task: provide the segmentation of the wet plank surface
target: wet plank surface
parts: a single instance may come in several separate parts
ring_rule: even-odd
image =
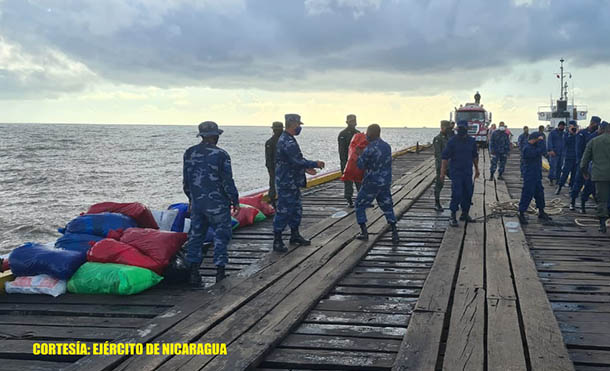
[[[546,203],[559,202],[563,205],[559,214],[553,216],[553,223],[547,225],[539,224],[535,217],[530,217],[530,224],[524,227],[527,244],[533,258],[537,272],[552,306],[570,356],[577,370],[601,370],[610,369],[610,274],[608,269],[610,262],[610,236],[598,232],[595,219],[590,227],[577,226],[575,219],[595,218],[595,202],[592,198],[586,204],[588,214],[584,215],[568,210],[569,202],[568,187],[565,187],[560,195],[555,195],[555,187],[549,185],[545,172],[543,178]],[[519,173],[519,158],[510,158],[507,167],[507,185],[511,198],[520,198],[521,184]],[[577,206],[581,203],[578,197]]]
[[[0,295],[0,348],[15,350],[3,353],[0,358],[11,359],[11,367],[20,363],[34,369],[53,365],[65,367],[80,357],[49,357],[50,364],[34,362],[29,343],[15,348],[10,346],[26,340],[63,341],[71,339],[86,341],[114,341],[132,339],[142,339],[142,333],[153,338],[152,324],[168,328],[198,308],[205,307],[206,300],[213,301],[213,296],[207,295],[208,299],[198,302],[199,297],[205,296],[204,291],[192,291],[182,286],[162,284],[141,294],[127,297],[100,295],[80,295],[68,294],[55,298],[39,295]],[[352,217],[353,210],[346,208],[346,202],[343,198],[343,184],[338,180],[303,190],[304,215],[301,232],[308,237],[330,241],[354,223],[340,222],[342,218],[330,218],[338,212],[345,212]],[[271,253],[272,231],[272,218],[263,222],[235,231],[229,250],[230,265],[226,268],[236,281],[240,282],[271,265],[281,257]],[[396,158],[394,162],[394,177],[397,181],[411,168],[418,166],[430,154],[425,152],[421,154],[410,153]],[[205,283],[212,286],[215,272],[212,262],[212,252],[208,251],[201,268]],[[216,295],[227,290],[232,285],[228,283],[212,290]]]

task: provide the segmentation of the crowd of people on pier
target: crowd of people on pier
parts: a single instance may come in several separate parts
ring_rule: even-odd
[[[585,206],[591,196],[596,200],[601,232],[605,233],[608,216],[610,185],[610,130],[607,122],[594,115],[588,127],[579,130],[576,121],[569,121],[567,132],[565,122],[561,122],[547,137],[542,126],[532,134],[526,126],[516,142],[521,157],[520,170],[523,183],[518,215],[521,224],[528,224],[527,212],[531,201],[535,200],[539,220],[544,223],[552,222],[551,218],[545,211],[544,188],[542,182],[542,158],[547,157],[550,167],[548,174],[549,184],[557,187],[555,192],[558,196],[567,183],[570,189],[570,209],[575,210],[576,200],[580,194],[580,212],[586,213]],[[197,136],[202,138],[200,143],[189,148],[184,155],[183,183],[191,214],[191,227],[186,245],[191,285],[201,285],[199,270],[204,254],[201,249],[208,227],[214,228],[214,262],[217,267],[216,281],[226,278],[225,267],[228,261],[227,248],[231,238],[231,214],[239,211],[239,196],[233,179],[230,155],[217,146],[222,131],[215,122],[207,121],[200,124]],[[316,174],[316,169],[324,169],[325,162],[305,159],[296,140],[304,127],[299,114],[286,114],[284,122],[274,122],[271,128],[274,134],[265,144],[266,165],[269,175],[269,199],[275,209],[273,224],[273,250],[282,253],[288,251],[281,235],[286,227],[290,228],[289,244],[299,246],[311,245],[311,241],[302,236],[299,229],[302,216],[301,188],[306,187],[306,174]],[[474,179],[480,176],[478,147],[475,139],[468,135],[468,122],[461,120],[456,123],[441,120],[440,133],[432,140],[436,163],[436,176],[434,189],[435,209],[440,212],[444,210],[440,200],[440,194],[447,176],[451,179],[450,226],[459,226],[457,212],[461,209],[460,222],[474,222],[469,213],[472,202]],[[365,173],[360,182],[345,180],[343,195],[349,208],[355,208],[356,220],[361,230],[356,239],[368,240],[366,209],[376,200],[390,227],[393,244],[399,243],[391,191],[392,173],[392,150],[382,138],[380,125],[372,124],[366,130],[366,147],[357,148],[357,167]],[[512,149],[511,134],[504,122],[500,122],[498,127],[489,129],[490,180],[503,180],[507,159]],[[352,114],[346,116],[347,127],[339,133],[337,143],[342,173],[346,170],[350,154],[350,144],[356,135],[363,135],[356,129],[357,117]],[[353,201],[354,186],[358,194]]]
[[[539,220],[545,224],[553,220],[545,211],[545,203],[542,170],[542,157],[548,158],[549,167],[548,176],[549,185],[556,186],[555,194],[560,195],[567,182],[569,188],[570,210],[576,210],[576,200],[580,196],[580,212],[586,214],[586,204],[592,197],[597,204],[597,214],[600,232],[606,233],[610,206],[610,131],[608,123],[593,115],[588,126],[579,130],[577,122],[572,120],[568,122],[568,131],[564,121],[559,122],[558,126],[546,136],[544,126],[539,126],[537,131],[530,133],[527,125],[523,129],[523,133],[518,137],[517,145],[520,155],[520,173],[523,182],[518,215],[521,224],[528,224],[527,212],[534,198]],[[456,212],[461,209],[460,221],[473,221],[468,214],[472,202],[473,186],[472,169],[475,180],[479,175],[477,146],[474,139],[467,134],[468,121],[457,122],[457,136],[449,121],[441,121],[441,131],[434,139],[433,144],[436,158],[435,207],[436,211],[444,211],[440,201],[440,195],[447,172],[452,181],[451,212],[450,226],[458,226]],[[489,152],[491,156],[490,173],[489,181],[494,181],[495,172],[498,171],[498,180],[503,180],[506,162],[512,147],[510,132],[504,123],[500,121],[498,129],[489,128]]]
[[[201,247],[209,227],[214,228],[214,263],[217,267],[216,282],[222,281],[226,276],[225,267],[228,261],[227,248],[231,238],[231,213],[239,212],[239,196],[233,179],[230,155],[217,145],[222,131],[215,122],[207,121],[199,124],[197,136],[202,138],[200,143],[187,149],[184,155],[183,179],[184,191],[190,201],[191,227],[186,246],[191,286],[201,286],[200,267],[204,254]],[[269,173],[269,199],[275,209],[273,224],[273,250],[280,253],[289,251],[281,236],[286,227],[290,228],[289,244],[299,246],[311,245],[311,241],[302,236],[299,229],[302,215],[301,188],[306,187],[306,174],[316,175],[315,169],[324,169],[324,161],[312,161],[304,158],[296,138],[302,131],[303,123],[299,114],[286,114],[284,123],[275,121],[272,125],[273,135],[265,144],[266,167]],[[344,195],[348,207],[355,208],[356,218],[361,230],[356,239],[368,240],[366,209],[375,200],[384,214],[392,233],[392,243],[399,244],[399,238],[391,193],[392,171],[392,149],[381,137],[381,127],[373,123],[366,129],[366,147],[357,149],[357,167],[365,173],[361,182],[344,181]],[[347,128],[338,135],[338,147],[342,173],[345,169],[349,156],[349,149],[352,138],[360,133],[356,128],[358,119],[352,113],[346,117]],[[354,185],[357,191],[355,203],[353,199]]]

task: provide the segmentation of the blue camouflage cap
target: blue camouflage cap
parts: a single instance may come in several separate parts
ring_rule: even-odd
[[[602,121],[600,125],[600,128],[603,129],[607,129],[608,125],[608,122],[604,121]]]
[[[459,120],[457,123],[457,125],[458,127],[463,126],[467,127],[468,126],[468,122],[465,120]]]
[[[593,123],[600,124],[601,122],[601,118],[597,116],[592,116],[590,122]]]
[[[223,130],[219,129],[217,124],[215,122],[211,121],[207,121],[200,123],[198,127],[199,131],[199,132],[196,137],[218,136],[222,134]]]
[[[301,120],[301,116],[297,114],[285,114],[285,121],[286,125],[290,122],[294,122],[299,123],[303,126],[303,122]]]
[[[570,120],[569,122],[569,126],[578,126],[577,121],[573,120]]]

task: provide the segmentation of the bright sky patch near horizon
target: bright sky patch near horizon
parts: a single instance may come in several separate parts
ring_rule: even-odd
[[[167,124],[192,124],[211,119],[222,125],[267,125],[289,112],[301,113],[304,123],[316,126],[341,126],[349,112],[357,115],[361,125],[376,122],[384,126],[435,127],[458,104],[472,101],[474,93],[480,90],[483,105],[493,112],[495,122],[502,120],[512,126],[537,125],[536,108],[559,96],[559,58],[566,58],[566,71],[571,72],[570,95],[589,108],[589,114],[610,117],[610,103],[605,91],[610,81],[610,1],[594,0],[569,1],[555,0],[163,0],[0,0],[0,122]]]

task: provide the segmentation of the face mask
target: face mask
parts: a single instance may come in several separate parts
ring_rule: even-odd
[[[598,125],[594,125],[592,128],[592,131],[597,131],[598,129]]]
[[[302,129],[301,125],[300,127],[299,125],[295,130],[295,135],[297,136],[301,133]]]
[[[465,136],[467,133],[467,127],[461,126],[457,128],[458,135],[463,136]]]
[[[501,127],[500,125],[499,130],[503,132],[506,130],[506,127],[502,126]]]
[[[562,127],[558,128],[559,131],[564,131],[564,128],[560,128]]]

